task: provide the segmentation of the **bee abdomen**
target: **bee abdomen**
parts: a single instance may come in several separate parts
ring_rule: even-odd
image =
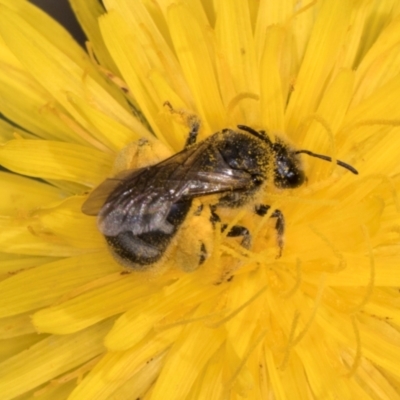
[[[130,232],[123,232],[115,236],[104,236],[111,250],[113,255],[117,260],[117,261],[125,266],[139,270],[144,269],[150,264],[157,262],[162,256],[168,244],[169,240],[157,242],[157,247],[137,236],[134,235]],[[150,233],[145,235],[149,237],[157,235],[156,233]],[[155,240],[151,240],[153,243]]]
[[[175,203],[171,209],[166,220],[173,228],[172,232],[165,233],[163,230],[155,230],[144,233],[135,236],[131,231],[122,232],[115,236],[104,236],[116,260],[123,265],[138,270],[147,270],[149,265],[155,263],[161,259],[179,227],[184,220],[191,206],[192,200],[186,200]]]

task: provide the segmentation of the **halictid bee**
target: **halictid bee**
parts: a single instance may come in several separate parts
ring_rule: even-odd
[[[103,233],[112,253],[119,263],[137,270],[146,270],[162,257],[190,211],[194,199],[217,194],[215,203],[209,207],[209,225],[214,225],[220,219],[217,213],[220,207],[234,208],[246,204],[254,197],[255,193],[265,188],[268,179],[272,180],[275,187],[283,189],[299,187],[306,179],[302,168],[299,155],[302,153],[328,161],[333,161],[330,157],[313,153],[307,150],[294,150],[280,140],[272,142],[264,130],[257,131],[248,126],[238,125],[237,130],[225,129],[212,135],[202,142],[196,143],[199,122],[193,123],[184,150],[156,164],[143,168],[128,170],[104,182],[92,192],[81,209],[84,213],[90,215],[98,215],[98,228]],[[242,237],[241,245],[250,247],[251,235],[245,227],[235,225],[226,235],[230,237]],[[283,214],[276,209],[270,216],[277,219],[276,226],[279,247],[282,252],[285,223]],[[200,241],[196,268],[207,258],[208,252],[204,243]],[[270,207],[259,203],[253,211],[260,216],[265,215]],[[336,163],[355,174],[359,173],[353,167],[337,159]],[[221,224],[222,230],[226,230],[227,224]],[[202,212],[200,207],[194,214]]]

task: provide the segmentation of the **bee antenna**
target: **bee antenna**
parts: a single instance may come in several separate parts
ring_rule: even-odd
[[[254,136],[266,142],[272,147],[272,143],[265,131],[261,130],[262,131],[257,131],[254,129],[248,126],[244,125],[237,125],[238,128],[249,133]]]
[[[308,150],[299,150],[295,152],[295,154],[299,154],[301,153],[306,154],[310,156],[322,159],[331,162],[333,161],[331,157],[324,155],[314,153]],[[348,164],[342,161],[338,160],[336,160],[337,165],[338,165],[348,170],[354,174],[358,175],[358,171],[355,168]]]

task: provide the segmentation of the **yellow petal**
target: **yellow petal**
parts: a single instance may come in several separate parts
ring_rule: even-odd
[[[33,315],[33,323],[38,331],[56,334],[69,334],[85,328],[113,315],[122,313],[134,305],[146,301],[145,297],[153,293],[159,285],[158,283],[151,285],[145,277],[135,274],[128,276],[123,276],[117,281],[93,290],[49,308],[41,310]]]
[[[262,56],[260,66],[261,102],[260,101],[261,114],[261,124],[273,132],[283,132],[285,127],[284,124],[284,116],[285,100],[283,86],[283,77],[281,76],[280,59],[280,55],[285,37],[286,33],[284,29],[280,27],[275,26],[268,29],[265,33],[265,46],[261,52]]]
[[[32,24],[38,32],[47,37],[50,42],[64,53],[78,62],[82,68],[92,68],[88,65],[86,55],[81,46],[73,39],[71,35],[63,26],[58,23],[40,8],[32,4],[32,3],[21,0],[1,0],[0,4],[3,5],[8,9],[13,11],[16,15],[20,15],[26,18],[27,21],[34,21]]]
[[[363,59],[357,71],[357,90],[351,103],[355,106],[389,81],[397,76],[400,62],[397,48],[398,38],[397,36],[400,24],[400,20],[396,19],[382,33]]]
[[[359,329],[362,329],[363,335],[362,349],[365,357],[384,369],[392,371],[397,375],[397,367],[396,366],[400,355],[399,344],[400,336],[398,330],[391,327],[387,324],[382,324],[377,319],[370,316],[365,316],[359,315],[357,323],[359,324]],[[343,323],[343,320],[339,319],[341,323],[340,325],[332,324],[327,319],[323,319],[324,327],[340,340],[348,341],[351,337],[349,330],[344,328],[349,324]]]
[[[186,138],[176,137],[171,123],[164,124],[165,120],[160,114],[163,105],[167,100],[176,108],[184,108],[193,102],[188,93],[189,91],[183,77],[180,67],[170,49],[149,20],[148,14],[140,3],[125,3],[119,2],[115,5],[111,3],[120,13],[112,11],[100,19],[100,26],[110,52],[116,61],[121,72],[129,87],[134,89],[132,95],[142,111],[157,137],[161,139],[165,144],[170,143],[176,148],[181,149]],[[122,17],[134,14],[138,21],[133,25]],[[154,47],[155,43],[164,50],[160,51]],[[140,53],[141,57],[132,56]],[[146,25],[146,30],[142,29]]]
[[[35,332],[17,337],[5,339],[0,340],[0,360],[6,360],[11,357],[31,347],[46,337],[46,335],[39,335]]]
[[[0,120],[0,144],[2,144],[17,137],[23,138],[26,139],[35,139],[34,135],[28,133],[16,128],[11,124],[4,120]]]
[[[9,278],[8,280],[0,282],[0,291],[5,295],[0,298],[0,315],[3,317],[10,316],[47,306],[70,291],[95,279],[100,278],[112,273],[119,271],[119,267],[103,256],[88,254],[88,255],[57,261],[39,266],[22,272]],[[25,287],[24,291],[19,290],[20,287]]]
[[[83,139],[61,122],[57,112],[61,113],[66,111],[61,107],[52,103],[52,98],[40,88],[32,78],[23,71],[14,66],[2,62],[0,69],[4,72],[0,74],[0,108],[2,112],[6,117],[33,133],[38,137],[51,140],[69,140],[76,143],[87,144]],[[18,131],[14,127],[14,132]],[[26,133],[21,136],[25,137]]]
[[[0,18],[0,33],[6,43],[12,43],[12,51],[20,61],[42,87],[52,96],[80,123],[85,127],[87,125],[85,121],[68,101],[67,93],[70,92],[96,105],[100,110],[140,132],[144,130],[143,126],[127,111],[128,107],[126,104],[121,104],[114,99],[97,81],[99,77],[96,72],[92,70],[92,75],[74,60],[76,57],[71,58],[68,54],[61,51],[37,31],[22,18],[3,6]],[[32,49],[27,53],[26,48]]]
[[[151,384],[146,380],[138,381],[136,378],[154,358],[159,358],[161,354],[165,356],[165,352],[173,343],[183,327],[181,326],[167,330],[155,335],[148,336],[135,346],[127,351],[121,352],[110,352],[105,355],[74,392],[71,400],[84,398],[109,399],[111,395],[125,383],[131,382],[133,387],[130,394],[137,396],[141,394],[142,384],[145,383],[145,392]]]
[[[222,347],[207,364],[205,372],[199,376],[195,384],[187,398],[190,399],[216,399],[223,398],[226,388],[222,371],[224,370],[225,365],[224,352]]]
[[[218,295],[224,288],[221,286],[205,293],[199,286],[194,284],[198,278],[195,274],[192,279],[188,279],[181,281],[164,289],[158,296],[153,295],[147,302],[146,313],[141,312],[142,304],[138,303],[118,319],[115,325],[105,339],[106,346],[114,351],[127,349],[143,339],[144,336],[150,332],[155,324],[160,322],[170,310],[178,309],[182,298],[185,298],[185,307],[192,307],[200,301],[206,301],[208,297],[212,298]]]
[[[317,153],[330,155],[336,158],[343,159],[341,155],[336,155],[336,149],[344,146],[341,142],[337,143],[335,135],[342,125],[348,110],[352,98],[354,87],[354,73],[350,70],[342,69],[336,76],[326,90],[320,104],[313,115],[307,120],[303,121],[303,129],[296,137],[302,144],[302,148],[307,149],[311,149]],[[314,162],[314,160],[309,160],[312,166],[307,172],[315,180],[336,168],[334,165],[327,163]],[[346,160],[349,164],[354,165],[353,160]],[[349,138],[341,136],[343,142]]]
[[[225,336],[222,327],[215,329],[206,328],[202,322],[192,323],[187,325],[173,345],[166,357],[164,366],[156,382],[152,395],[156,398],[174,398],[186,398],[198,374],[223,343]],[[207,304],[206,307],[200,306],[193,317],[201,316],[210,311]],[[173,375],[168,373],[173,370],[177,372]]]
[[[164,20],[160,10],[163,6],[160,4],[156,5],[151,2],[132,2],[128,0],[108,0],[104,2],[109,10],[115,10],[124,20],[130,35],[134,35],[132,44],[139,50],[140,57],[135,57],[140,65],[136,66],[132,58],[132,53],[128,56],[142,84],[146,87],[148,91],[147,95],[153,98],[157,98],[158,86],[151,87],[151,82],[146,82],[150,78],[153,71],[162,75],[176,93],[177,97],[181,98],[186,105],[192,105],[192,97],[186,82],[182,74],[182,70],[173,51],[171,44],[171,39]],[[193,0],[191,3],[195,4],[197,0]],[[136,89],[133,95],[136,99]],[[172,98],[167,100],[172,102]],[[152,17],[156,17],[153,21]],[[180,106],[173,104],[176,107]]]
[[[35,333],[37,334],[31,322],[30,313],[29,311],[28,313],[20,314],[9,317],[3,318],[0,321],[0,339],[17,338],[21,336],[28,335]]]
[[[93,48],[96,57],[100,62],[101,65],[112,71],[117,72],[117,68],[112,58],[106,49],[100,30],[98,22],[98,18],[104,13],[104,7],[96,0],[71,0],[70,3],[73,10],[81,26],[89,40],[90,44]]]
[[[217,6],[216,12],[218,16],[215,30],[219,48],[224,58],[235,89],[235,96],[250,94],[254,98],[246,98],[239,104],[244,114],[240,122],[252,125],[258,124],[259,120],[259,111],[258,102],[254,99],[259,97],[259,73],[256,62],[255,48],[251,23],[249,6],[247,2],[239,0],[233,0],[229,2],[220,2]]]
[[[330,286],[343,286],[341,287],[361,285],[366,286],[367,285],[371,275],[371,259],[366,256],[362,257],[345,254],[346,268],[343,270],[329,276],[328,281]],[[399,257],[381,257],[374,259],[375,265],[374,285],[381,287],[391,287],[392,285],[397,286],[400,280],[396,273],[396,267],[400,261]],[[309,279],[314,280],[318,277],[312,274],[309,274]]]
[[[71,95],[70,97],[70,101],[92,126],[94,128],[90,129],[92,135],[98,139],[102,143],[114,151],[117,151],[124,147],[130,142],[138,140],[143,137],[138,134],[114,119],[103,113],[78,97]],[[150,134],[145,135],[149,138]]]
[[[398,22],[399,10],[399,3],[395,0],[387,0],[381,2],[373,3],[365,2],[369,8],[368,23],[365,29],[363,40],[360,44],[360,56],[366,57],[366,53],[370,48],[374,47],[374,43],[379,37],[382,32],[386,27],[386,26],[392,22],[396,23],[396,19]],[[383,19],[382,16],[386,16]]]
[[[295,87],[288,106],[286,117],[287,124],[287,128],[293,135],[302,120],[310,115],[317,106],[324,90],[335,60],[340,50],[347,31],[351,12],[351,7],[349,2],[323,2],[313,29],[301,67],[295,82]]]
[[[23,269],[34,267],[53,261],[57,261],[57,258],[53,257],[48,257],[44,256],[40,257],[17,254],[0,253],[0,280],[8,278],[14,273],[19,272]]]
[[[103,243],[103,239],[95,227],[95,218],[84,215],[81,211],[81,209],[84,198],[80,197],[71,197],[63,201],[54,203],[48,206],[25,211],[17,212],[14,216],[0,218],[0,223],[3,229],[2,233],[0,236],[0,242],[5,252],[17,254],[36,255],[43,255],[57,257],[68,256],[86,253],[88,251],[96,251]],[[79,232],[83,235],[84,239],[76,233]]]
[[[28,210],[53,201],[59,200],[62,196],[61,192],[56,188],[47,184],[38,181],[13,174],[0,171],[0,178],[4,192],[0,199],[0,215],[8,215],[15,214],[21,211],[28,211]]]
[[[31,140],[13,140],[0,147],[0,163],[5,167],[15,172],[30,176],[51,179],[68,180],[81,183],[81,184],[92,187],[101,182],[111,169],[111,157],[102,152],[86,147],[69,143],[64,143],[47,141]]]
[[[104,349],[102,342],[102,337],[112,324],[113,320],[108,320],[103,323],[71,335],[46,338],[28,349],[7,360],[0,364],[0,385],[2,389],[2,396],[4,400],[8,400],[35,388],[50,380],[87,362],[102,353]]]
[[[170,27],[172,37],[175,49],[186,79],[194,97],[196,109],[199,115],[204,122],[205,127],[209,132],[214,132],[226,126],[226,111],[222,101],[218,87],[218,82],[214,63],[209,50],[213,48],[212,43],[209,43],[209,38],[206,27],[200,24],[197,18],[190,9],[181,3],[179,4],[171,4],[167,10],[167,21]]]
[[[0,122],[0,137],[14,139],[0,148],[0,158],[9,169],[47,181],[52,187],[7,173],[4,183],[5,196],[0,203],[0,293],[0,353],[6,358],[0,376],[7,397],[97,399],[124,398],[243,399],[298,399],[321,398],[400,400],[397,389],[400,340],[397,283],[399,274],[400,176],[397,100],[400,96],[398,48],[400,4],[398,0],[348,2],[323,0],[244,1],[184,0],[105,0],[101,2],[72,0],[88,32],[90,57],[25,0],[0,0],[0,111],[9,120]],[[113,173],[111,165],[117,157],[117,168],[137,164],[134,143],[117,152],[131,140],[155,134],[161,141],[142,154],[151,164],[181,149],[188,134],[188,121],[195,113],[201,120],[200,140],[217,130],[243,123],[266,130],[271,140],[290,138],[296,147],[337,158],[357,167],[358,176],[336,164],[301,154],[307,180],[299,188],[275,190],[273,165],[269,165],[266,186],[240,210],[218,206],[222,227],[204,222],[201,231],[188,215],[165,258],[169,272],[124,274],[106,249],[106,241],[96,227],[96,218],[81,214],[86,190]],[[186,255],[191,240],[203,240],[201,232],[214,237],[210,258],[194,272],[177,271],[174,264]],[[250,229],[252,246],[245,249],[227,232],[236,223]],[[284,249],[277,259],[276,238],[281,224],[270,218],[277,207],[284,216]],[[87,332],[106,347],[86,355],[79,338]],[[264,218],[253,214],[258,201],[272,206]],[[174,109],[162,106],[167,99]]]

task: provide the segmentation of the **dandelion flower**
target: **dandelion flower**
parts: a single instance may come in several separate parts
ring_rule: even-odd
[[[397,0],[371,1],[268,1],[70,0],[88,38],[87,52],[81,49],[61,27],[27,1],[0,0],[0,158],[2,187],[0,229],[0,390],[2,399],[242,399],[399,399],[400,322],[398,288],[400,284],[400,206],[397,194],[400,184],[399,156],[400,92],[400,7]],[[279,137],[294,146],[345,161],[359,170],[358,177],[334,164],[302,155],[307,182],[297,189],[280,191],[269,186],[262,197],[271,208],[265,217],[256,216],[248,206],[227,211],[225,223],[246,225],[252,234],[252,246],[248,249],[204,221],[192,230],[189,216],[157,272],[126,272],[111,256],[94,218],[80,211],[89,191],[119,170],[136,164],[128,149],[141,138],[152,143],[146,162],[154,163],[183,149],[189,128],[164,107],[165,101],[202,121],[199,141],[224,128],[242,124],[267,131],[272,139]],[[192,234],[211,238],[214,250],[205,263],[191,273],[177,269],[177,258]],[[271,211],[281,209],[286,221],[284,250],[279,258]]]

